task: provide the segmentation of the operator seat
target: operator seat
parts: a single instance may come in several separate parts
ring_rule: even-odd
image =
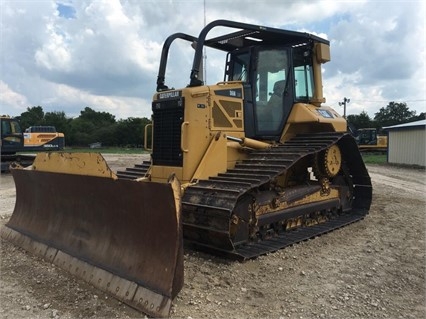
[[[268,101],[262,106],[259,104],[257,116],[258,118],[258,128],[262,131],[276,131],[281,123],[283,119],[283,95],[285,84],[285,80],[282,80],[275,82],[273,90]]]
[[[273,129],[277,129],[279,124],[281,123],[283,115],[283,97],[285,86],[285,80],[282,80],[275,82],[272,95],[271,96],[268,102],[267,107],[269,113],[270,111],[272,121],[271,122]]]
[[[275,109],[275,108],[279,108],[282,109],[283,101],[282,99],[284,91],[285,81],[286,80],[281,80],[276,82],[275,82],[273,90],[273,92],[268,102],[268,106]]]

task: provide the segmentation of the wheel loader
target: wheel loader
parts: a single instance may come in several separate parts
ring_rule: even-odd
[[[56,153],[40,154],[30,169],[16,167],[12,171],[17,191],[16,207],[7,225],[2,231],[3,237],[61,267],[150,316],[168,317],[173,299],[183,287],[183,241],[216,254],[240,260],[250,259],[323,234],[361,219],[368,213],[372,197],[371,180],[358,150],[356,141],[346,130],[346,120],[325,104],[322,88],[321,65],[330,61],[329,41],[311,34],[223,20],[217,20],[205,26],[197,37],[182,33],[174,33],[165,40],[161,56],[156,91],[152,103],[152,124],[145,127],[145,146],[151,150],[151,158],[123,171],[113,172],[99,153],[82,154]],[[170,47],[177,39],[195,48],[188,86],[177,89],[168,86],[165,78]],[[202,77],[204,49],[218,50],[226,56],[223,81],[207,85]],[[214,28],[215,37],[207,37]]]

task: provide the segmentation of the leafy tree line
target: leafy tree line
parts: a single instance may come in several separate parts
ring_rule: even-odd
[[[45,112],[41,106],[30,107],[18,117],[20,121],[22,128],[25,129],[31,126],[42,125],[55,126],[57,131],[64,133],[65,137],[66,146],[87,146],[92,143],[101,142],[103,146],[136,147],[142,147],[144,139],[144,128],[146,124],[150,123],[150,120],[146,118],[135,118],[131,117],[126,119],[116,120],[114,115],[107,112],[99,112],[94,110],[89,107],[84,108],[78,117],[74,118],[67,117],[63,111]]]
[[[423,112],[416,116],[416,111],[410,111],[406,103],[391,102],[385,107],[380,108],[378,112],[376,112],[373,119],[364,111],[357,115],[348,115],[347,118],[348,123],[351,128],[357,130],[361,128],[375,128],[380,129],[384,127],[416,121],[426,119],[426,113]]]
[[[80,111],[80,115],[75,118],[69,118],[63,111],[45,112],[41,106],[28,107],[19,117],[23,129],[37,125],[48,125],[55,126],[58,132],[64,132],[67,146],[87,146],[92,143],[97,142],[101,142],[105,146],[134,147],[142,147],[144,139],[144,126],[151,122],[146,118],[129,118],[117,121],[114,115],[107,112],[99,112],[87,107]],[[424,111],[417,116],[415,111],[410,111],[406,103],[390,102],[386,107],[382,107],[375,115],[373,119],[364,111],[357,115],[348,115],[347,120],[350,127],[354,130],[371,127],[380,129],[384,127],[410,122],[418,120],[426,119],[426,114]]]

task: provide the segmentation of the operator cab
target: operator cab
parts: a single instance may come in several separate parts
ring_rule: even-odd
[[[224,77],[224,82],[237,81],[242,81],[244,93],[244,129],[246,137],[263,140],[279,140],[292,109],[294,103],[308,103],[319,107],[325,100],[322,95],[321,64],[329,61],[329,41],[311,34],[265,27],[224,20],[217,20],[207,25],[197,38],[186,34],[178,33],[171,35],[164,43],[157,82],[157,92],[170,90],[165,84],[165,74],[169,47],[174,40],[179,38],[191,42],[195,50],[188,88],[205,85],[201,75],[203,51],[205,47],[216,49],[227,53]],[[238,29],[238,31],[209,39],[206,38],[209,31],[216,27],[224,27]]]
[[[0,117],[1,137],[1,154],[14,154],[17,152],[22,150],[24,142],[22,131],[19,123],[16,119],[5,116]]]
[[[251,138],[262,139],[278,140],[289,115],[294,102],[308,102],[313,95],[313,80],[311,49],[307,45],[294,48],[287,45],[280,46],[256,46],[243,50],[237,50],[228,54],[224,81],[243,81],[245,90],[245,126],[246,136]]]

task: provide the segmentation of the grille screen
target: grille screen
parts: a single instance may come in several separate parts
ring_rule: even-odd
[[[152,159],[154,165],[175,166],[182,166],[183,162],[183,155],[181,149],[181,125],[183,121],[184,113],[184,98],[179,98],[175,99],[160,101],[156,101],[152,103],[153,119],[153,148]]]

